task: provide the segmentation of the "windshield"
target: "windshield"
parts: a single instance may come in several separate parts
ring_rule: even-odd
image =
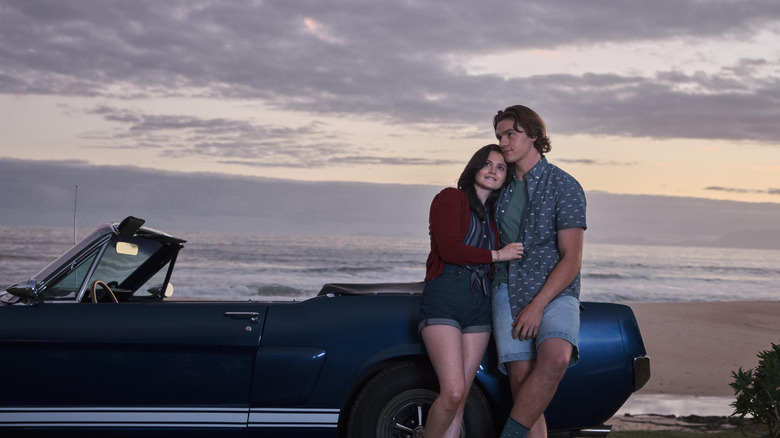
[[[52,275],[64,265],[68,264],[70,260],[74,258],[88,247],[101,238],[108,238],[108,234],[111,232],[110,227],[101,226],[68,250],[32,277],[37,281],[43,281]]]
[[[119,241],[113,240],[107,243],[104,251],[100,252],[101,248],[97,247],[87,257],[83,257],[59,278],[55,278],[53,282],[45,287],[43,298],[47,301],[62,301],[83,300],[91,291],[92,284],[99,279],[118,293],[130,295],[152,278],[160,284],[164,278],[162,269],[170,260],[173,252],[170,247],[160,242],[136,236]]]

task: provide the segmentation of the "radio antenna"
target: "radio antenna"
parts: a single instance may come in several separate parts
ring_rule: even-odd
[[[76,185],[75,188],[74,205],[73,228],[73,244],[75,245],[77,242],[77,220],[76,215],[78,191],[78,185]]]

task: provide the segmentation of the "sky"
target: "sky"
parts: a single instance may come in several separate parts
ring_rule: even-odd
[[[761,203],[780,203],[780,3],[776,0],[470,1],[216,1],[0,0],[0,159],[57,162],[91,166],[133,166],[151,170],[290,180],[452,186],[473,151],[495,141],[491,120],[496,111],[514,103],[535,109],[546,121],[553,148],[548,158],[577,178],[586,190],[616,194],[676,196]]]
[[[52,228],[64,228],[66,237],[76,234],[82,237],[103,221],[119,221],[128,216],[143,218],[148,226],[190,241],[200,241],[200,232],[288,235],[355,235],[417,238],[420,245],[427,246],[429,206],[432,198],[442,188],[432,185],[394,184],[375,184],[362,182],[310,181],[239,176],[214,173],[187,173],[162,171],[131,166],[99,166],[76,162],[0,159],[0,240],[15,234],[5,226],[43,227],[48,232]],[[780,250],[780,203],[757,203],[659,195],[624,195],[588,190],[586,247],[593,243],[770,249]],[[78,198],[74,204],[74,185],[78,185]],[[705,250],[700,257],[711,257]],[[70,233],[75,225],[79,232]]]

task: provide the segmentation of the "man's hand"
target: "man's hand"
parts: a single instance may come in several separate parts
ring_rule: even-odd
[[[512,323],[513,326],[512,337],[522,341],[532,339],[536,337],[541,323],[544,310],[544,306],[536,306],[533,301],[520,311],[518,315]]]
[[[532,339],[537,336],[546,305],[550,302],[573,281],[581,269],[584,232],[583,227],[558,230],[557,241],[561,258],[553,269],[537,295],[518,315],[513,322],[513,338],[524,340]]]

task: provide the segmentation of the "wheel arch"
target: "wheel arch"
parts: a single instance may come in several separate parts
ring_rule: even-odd
[[[347,434],[347,427],[353,413],[353,409],[360,393],[371,380],[385,370],[401,364],[407,362],[413,363],[435,376],[432,366],[426,354],[410,354],[408,355],[392,357],[377,363],[365,369],[358,378],[354,380],[349,389],[341,410],[342,415],[339,417],[337,437],[342,438],[346,438]],[[487,387],[478,374],[477,378],[473,381],[472,388],[476,387],[483,395],[490,407],[495,425],[502,424],[501,422],[505,419],[505,415],[499,408],[499,400],[496,399],[496,394]],[[438,382],[434,381],[434,385],[438,386]]]
[[[360,393],[368,382],[384,370],[405,362],[412,362],[432,370],[432,367],[426,355],[422,354],[407,354],[407,355],[391,357],[376,363],[364,369],[360,375],[356,378],[350,386],[341,409],[342,415],[339,416],[337,437],[342,438],[346,437],[348,423],[353,412],[353,408]]]

